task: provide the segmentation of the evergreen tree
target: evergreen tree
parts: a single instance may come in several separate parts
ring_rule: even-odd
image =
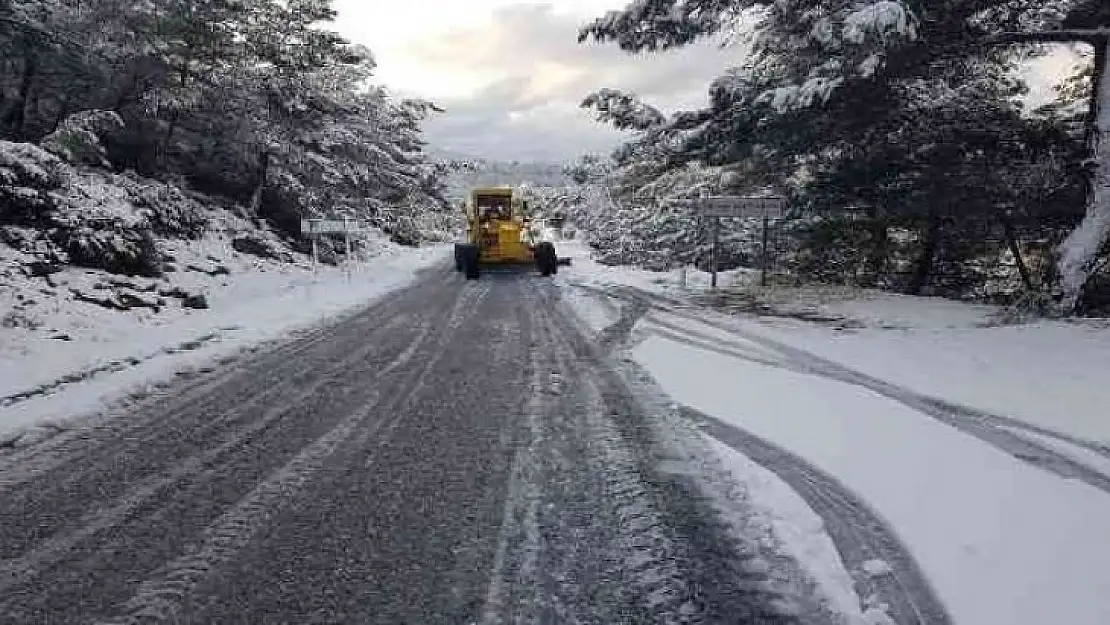
[[[0,41],[10,53],[0,64],[0,137],[35,142],[52,132],[71,114],[95,109],[116,111],[125,122],[123,129],[103,138],[113,165],[149,176],[183,178],[202,191],[230,196],[246,205],[249,212],[295,235],[301,216],[342,212],[372,219],[410,241],[414,234],[401,234],[397,223],[443,208],[442,172],[425,155],[419,129],[427,116],[440,110],[428,102],[394,100],[383,88],[372,86],[374,62],[369,50],[351,45],[327,28],[336,15],[330,0],[152,0],[141,4],[119,0],[91,0],[75,3],[52,0],[3,0],[0,4]]]
[[[1077,2],[1050,3],[955,0],[941,3],[883,0],[864,2],[802,0],[768,4],[754,1],[644,0],[585,26],[579,40],[612,41],[628,51],[658,50],[685,45],[700,38],[752,28],[752,54],[746,62],[713,82],[709,87],[710,105],[704,110],[679,113],[667,119],[636,117],[635,96],[602,91],[587,98],[583,105],[596,109],[599,118],[635,132],[633,139],[614,155],[634,177],[653,178],[693,163],[726,168],[743,181],[732,190],[771,188],[791,194],[796,204],[831,220],[864,213],[869,237],[851,243],[868,247],[862,272],[869,283],[886,284],[891,228],[915,232],[916,256],[894,285],[918,293],[932,281],[934,270],[953,254],[970,257],[989,252],[969,243],[991,228],[1005,229],[1009,240],[1019,237],[1021,228],[1004,227],[1002,216],[1029,216],[1028,210],[1014,212],[1014,199],[1002,185],[985,181],[1015,179],[1050,136],[1063,144],[1049,151],[1071,155],[1064,135],[1042,132],[1045,120],[1030,119],[1014,101],[1026,88],[1011,75],[1019,56],[1015,50],[989,44],[989,36],[999,32],[1043,27],[1076,10]],[[1077,220],[1079,212],[1070,206],[1057,221]],[[1044,195],[1025,188],[1023,198]],[[1076,181],[1063,171],[1059,170],[1069,185]],[[984,195],[985,187],[1000,191],[995,195]]]

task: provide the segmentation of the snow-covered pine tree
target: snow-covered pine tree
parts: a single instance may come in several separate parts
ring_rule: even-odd
[[[202,191],[234,198],[291,235],[299,231],[299,217],[321,211],[354,211],[363,216],[379,216],[385,228],[397,215],[420,216],[442,205],[442,171],[424,154],[419,125],[436,110],[430,103],[398,101],[372,84],[374,64],[369,52],[347,44],[327,27],[336,14],[329,0],[226,0],[126,2],[122,0],[89,0],[78,3],[49,0],[10,0],[0,3],[0,40],[11,53],[0,67],[0,138],[37,141],[63,125],[69,114],[106,109],[120,114],[125,128],[103,138],[112,167],[187,182]]]
[[[1008,119],[1018,126],[1014,134],[1024,137],[1023,119],[1011,101],[1024,87],[1010,77],[1015,54],[982,43],[990,33],[1025,27],[1045,15],[1043,2],[956,1],[941,7],[906,1],[830,2],[803,0],[770,4],[744,0],[720,3],[701,0],[644,0],[598,20],[583,29],[579,38],[614,42],[629,51],[663,49],[753,25],[751,55],[747,62],[714,82],[710,89],[711,107],[653,124],[630,143],[632,150],[648,141],[666,143],[667,169],[693,161],[741,170],[749,187],[770,183],[799,192],[799,202],[832,210],[835,198],[865,209],[874,221],[875,260],[882,261],[890,218],[912,220],[923,252],[909,290],[928,280],[938,234],[944,232],[946,221],[959,220],[958,230],[976,223],[971,207],[952,205],[978,162],[972,156],[1000,142],[949,141],[988,119]],[[959,117],[959,106],[974,102],[981,113]],[[1005,168],[1004,148],[985,159]],[[905,149],[908,144],[937,149],[923,153]],[[837,189],[829,185],[837,180],[851,186]],[[1070,2],[1057,2],[1056,7],[1070,8]],[[843,167],[851,176],[835,175]]]

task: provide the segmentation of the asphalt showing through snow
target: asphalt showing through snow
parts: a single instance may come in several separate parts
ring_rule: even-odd
[[[170,388],[121,414],[0,455],[0,623],[826,623],[830,617],[800,589],[788,587],[756,562],[759,550],[729,532],[689,483],[661,470],[654,420],[605,354],[632,329],[619,324],[597,344],[579,333],[550,282],[529,274],[491,274],[471,283],[443,267],[382,302],[342,321]]]

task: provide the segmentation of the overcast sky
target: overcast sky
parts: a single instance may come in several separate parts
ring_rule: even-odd
[[[399,96],[429,98],[447,110],[426,124],[426,137],[433,146],[464,154],[504,159],[564,161],[586,152],[607,152],[621,140],[620,134],[592,121],[588,112],[577,107],[584,96],[600,87],[611,87],[633,92],[666,110],[696,106],[705,101],[708,82],[736,63],[743,52],[739,47],[722,48],[711,41],[668,53],[633,55],[620,51],[615,45],[577,44],[577,28],[609,10],[623,7],[628,0],[563,0],[527,3],[498,0],[336,0],[338,30],[350,40],[370,47],[378,63],[377,80]],[[1040,76],[1053,76],[1070,62],[1044,62]]]
[[[500,0],[337,0],[337,29],[350,40],[367,45],[376,54],[378,80],[397,95],[427,97],[447,110],[426,124],[427,139],[436,147],[472,155],[524,160],[566,161],[586,151],[607,152],[618,143],[622,135],[594,122],[578,105],[589,92],[603,86],[629,90],[664,108],[696,106],[704,101],[707,83],[735,61],[738,51],[705,44],[667,54],[633,55],[622,52],[615,45],[577,44],[577,29],[591,19],[626,4],[626,0],[562,0],[546,3],[525,3]]]

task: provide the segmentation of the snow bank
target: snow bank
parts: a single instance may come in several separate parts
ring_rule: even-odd
[[[800,455],[841,480],[883,514],[907,544],[960,625],[1031,625],[1053,622],[1097,625],[1110,619],[1110,543],[1103,538],[1110,519],[1110,496],[1083,484],[1061,480],[906,407],[854,386],[755,364],[653,336],[635,348],[634,356],[675,400],[725,420]]]
[[[822,287],[753,289],[747,276],[735,274],[720,281],[726,307],[731,296],[738,311],[762,310],[768,315],[713,315],[716,323],[728,325],[797,347],[880,379],[951,402],[1018,419],[1078,437],[1110,443],[1110,420],[1105,417],[1110,400],[1110,385],[1105,384],[1105,372],[1110,371],[1110,325],[1096,320],[1067,322],[1045,320],[1021,325],[997,325],[998,308],[931,297],[915,297],[843,287]],[[574,264],[559,273],[563,284],[628,285],[673,298],[694,301],[705,294],[704,276],[692,273],[691,286],[683,289],[678,273],[658,274],[626,267],[611,268],[589,261],[587,250],[567,241],[560,250],[575,256]],[[828,323],[818,324],[800,321],[790,317],[824,319]],[[731,289],[732,284],[744,285],[743,290]]]
[[[572,258],[572,267],[560,268],[560,283],[564,285],[575,284],[597,287],[627,285],[658,293],[681,296],[703,291],[711,285],[711,273],[701,271],[691,267],[674,269],[666,272],[653,272],[627,266],[609,266],[598,263],[591,258],[591,249],[577,241],[556,241],[557,256]],[[718,286],[723,289],[751,281],[759,273],[750,269],[740,269],[718,272]]]
[[[363,305],[410,283],[418,270],[446,258],[447,246],[410,249],[379,240],[374,257],[366,264],[337,267],[320,266],[316,271],[307,263],[290,264],[234,253],[228,239],[214,236],[196,242],[167,242],[168,248],[182,266],[223,267],[229,273],[213,276],[193,270],[167,274],[165,281],[149,281],[173,286],[205,294],[210,308],[192,311],[170,302],[158,312],[143,308],[120,312],[72,299],[59,287],[54,297],[40,295],[37,304],[25,310],[35,327],[0,328],[0,398],[40,389],[65,377],[80,378],[39,395],[0,404],[0,438],[37,423],[50,422],[88,412],[123,394],[172,377],[179,369],[204,363],[262,341],[279,338],[296,329],[319,324],[328,318]],[[99,272],[71,268],[51,277],[60,286],[102,284],[113,277]],[[43,283],[30,278],[19,288],[0,294],[0,312],[13,308],[15,296],[34,297]]]

